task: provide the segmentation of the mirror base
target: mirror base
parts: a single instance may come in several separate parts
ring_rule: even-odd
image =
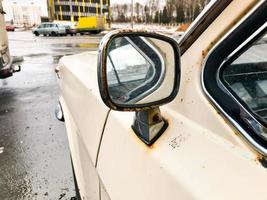
[[[132,126],[132,128],[137,136],[146,144],[150,146],[161,136],[163,132],[167,129],[168,125],[167,121],[162,117],[159,107],[153,109],[141,111],[137,111],[135,116],[134,123]]]

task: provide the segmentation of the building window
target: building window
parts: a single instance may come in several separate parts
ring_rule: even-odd
[[[63,20],[67,20],[67,21],[71,20],[71,17],[68,15],[63,15],[62,18],[63,16]]]
[[[89,7],[89,11],[90,13],[94,13],[95,15],[96,11],[96,8],[94,7]]]
[[[55,11],[58,12],[60,11],[60,6],[59,5],[55,5]]]

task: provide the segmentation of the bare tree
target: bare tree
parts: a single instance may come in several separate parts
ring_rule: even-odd
[[[165,6],[161,8],[159,4],[160,0],[147,0],[147,4],[143,5],[137,2],[134,5],[134,20],[138,22],[148,22],[146,23],[155,22],[169,23],[172,22],[180,22],[178,23],[192,22],[199,14],[210,0],[165,0]],[[111,11],[113,21],[129,22],[130,10],[131,4],[115,4],[111,7],[112,13]]]

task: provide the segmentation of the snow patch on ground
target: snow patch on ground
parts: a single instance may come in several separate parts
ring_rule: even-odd
[[[0,147],[0,153],[1,155],[4,151],[4,147]]]
[[[177,34],[177,30],[179,26],[164,26],[156,24],[134,24],[134,29],[148,30],[155,31],[170,35],[175,35]],[[129,23],[115,23],[117,24],[112,24],[112,29],[126,29],[131,28],[131,24]],[[184,32],[179,32],[179,34],[182,34]]]

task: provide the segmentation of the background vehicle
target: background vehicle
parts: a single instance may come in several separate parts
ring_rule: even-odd
[[[15,30],[15,26],[10,25],[6,25],[6,31],[9,31],[14,32]]]
[[[14,69],[15,67],[12,63],[12,59],[10,55],[8,43],[8,39],[7,35],[5,22],[4,17],[5,12],[4,11],[2,5],[2,0],[0,0],[0,78],[6,78],[12,76],[13,73],[19,71],[20,71],[20,66],[18,69]]]
[[[43,35],[45,36],[49,35],[50,36],[55,36],[66,35],[66,30],[64,26],[60,24],[52,23],[42,23],[42,24],[38,26],[39,27],[33,29],[32,32],[35,36]]]
[[[64,26],[66,30],[66,35],[71,35],[72,36],[77,34],[77,29],[72,27],[69,25],[64,25]]]
[[[208,6],[187,31],[178,44],[162,35],[148,32],[125,30],[109,33],[103,38],[98,52],[90,52],[62,58],[57,69],[61,93],[58,119],[65,120],[73,164],[81,199],[113,199],[147,200],[180,199],[266,199],[267,192],[265,188],[267,181],[266,161],[267,155],[267,131],[266,112],[267,84],[266,67],[267,1],[252,1],[235,0],[233,1],[212,1]]]
[[[91,16],[89,17],[80,17],[77,24],[77,32],[80,33],[88,33],[97,34],[104,30],[105,28],[105,21],[104,17]]]

